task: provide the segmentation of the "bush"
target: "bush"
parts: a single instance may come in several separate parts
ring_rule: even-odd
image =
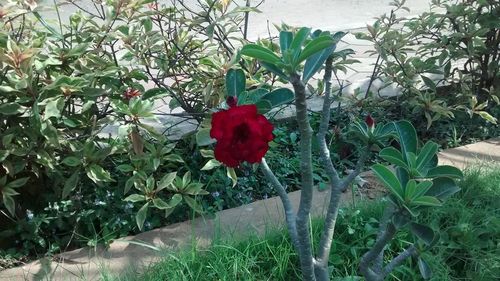
[[[403,108],[408,106],[414,109],[412,113],[427,118],[427,129],[437,120],[444,118],[453,118],[455,111],[466,111],[470,116],[477,115],[496,125],[498,115],[492,115],[491,109],[500,104],[499,72],[500,22],[500,4],[493,0],[434,0],[431,5],[431,10],[415,18],[406,19],[397,15],[403,10],[408,10],[404,5],[404,1],[394,1],[394,8],[390,14],[381,16],[372,26],[368,26],[368,34],[360,33],[357,38],[373,41],[375,49],[372,53],[379,56],[371,80],[380,79],[388,85],[394,84],[402,90],[403,98],[399,100]]]

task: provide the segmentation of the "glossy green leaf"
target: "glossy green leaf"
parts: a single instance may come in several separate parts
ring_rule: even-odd
[[[295,35],[290,46],[292,57],[291,56],[292,61],[296,61],[301,53],[302,47],[304,43],[309,35],[311,31],[311,29],[310,28],[302,27]]]
[[[198,213],[202,213],[203,211],[203,210],[196,200],[189,196],[183,196],[184,201],[186,202],[191,209]]]
[[[159,209],[164,210],[168,209],[173,208],[172,206],[167,203],[163,200],[159,198],[155,198],[154,200],[153,198],[153,203],[154,207],[158,208]]]
[[[428,141],[422,148],[419,153],[416,162],[416,167],[419,171],[420,170],[426,166],[433,158],[436,154],[438,150],[438,145],[432,141]]]
[[[275,65],[281,61],[280,59],[275,53],[268,49],[262,46],[255,44],[246,44],[241,50],[241,54],[244,55],[251,57],[260,61]]]
[[[266,69],[272,73],[276,75],[282,79],[286,81],[290,80],[289,79],[289,78],[280,68],[273,64],[262,62],[259,63]]]
[[[260,114],[264,114],[268,112],[272,109],[272,104],[267,100],[260,99],[255,105],[257,106],[258,111]]]
[[[77,157],[73,156],[69,156],[65,158],[64,158],[62,162],[64,164],[71,167],[75,167],[80,165],[82,160]]]
[[[417,145],[418,143],[416,131],[411,123],[403,120],[404,121],[395,122],[393,123],[394,131],[397,135],[400,143],[401,149],[402,154],[405,160],[406,160],[407,153],[411,152],[417,154]]]
[[[6,187],[13,188],[17,188],[23,186],[28,182],[29,178],[30,177],[23,177],[10,182],[6,185]]]
[[[146,200],[146,197],[143,195],[135,194],[131,194],[124,199],[122,200],[129,202],[133,202],[133,203],[137,202],[141,202]]]
[[[284,54],[286,50],[288,50],[290,47],[291,43],[293,39],[293,33],[288,31],[281,31],[279,35],[280,41],[280,45],[281,53]]]
[[[178,194],[174,194],[170,200],[169,200],[168,204],[173,207],[176,207],[182,200],[182,195]]]
[[[445,165],[441,165],[429,170],[426,176],[431,178],[438,177],[460,178],[464,177],[463,176],[463,173],[457,168],[453,166]]]
[[[245,91],[246,84],[246,80],[245,73],[240,69],[229,69],[226,75],[225,79],[227,95],[230,96],[234,96],[238,97],[243,91]]]
[[[203,170],[210,170],[215,168],[221,166],[221,163],[215,159],[211,159],[200,169]]]
[[[68,197],[71,192],[75,189],[79,181],[80,177],[80,171],[75,171],[65,182],[63,188],[61,198],[64,199]]]
[[[381,158],[394,165],[407,168],[407,165],[403,158],[403,157],[400,151],[399,151],[393,147],[388,147],[383,149],[378,153]]]
[[[302,81],[305,83],[316,74],[323,65],[325,62],[335,49],[335,45],[326,48],[316,53],[307,59],[305,63],[302,77]]]
[[[426,195],[428,191],[429,191],[433,184],[433,182],[431,181],[426,181],[428,180],[420,182],[416,185],[416,189],[415,191],[411,196],[412,200],[422,196]]]
[[[432,180],[433,184],[429,190],[427,191],[426,195],[431,196],[433,196],[441,200],[445,200],[452,196],[454,194],[461,190],[460,189],[454,180],[450,178],[446,177],[440,177]]]
[[[4,193],[2,194],[3,200],[4,205],[9,212],[12,216],[15,216],[15,203],[14,199],[10,196],[9,196]]]
[[[297,64],[301,63],[315,54],[325,49],[333,48],[334,44],[334,43],[330,36],[321,36],[309,42],[304,48],[300,54],[296,63]]]
[[[404,191],[399,181],[395,175],[387,168],[384,166],[380,164],[376,164],[371,167],[371,168],[377,176],[391,192],[393,195],[397,197],[397,199],[401,200],[401,202],[404,202]]]
[[[172,172],[163,176],[161,180],[157,183],[157,188],[156,190],[158,191],[168,187],[168,186],[172,184],[175,178],[176,178],[177,172]]]
[[[0,105],[0,114],[7,115],[14,115],[22,113],[25,109],[26,108],[17,103],[13,102],[9,103],[5,103]]]
[[[273,108],[293,101],[294,99],[294,92],[287,88],[280,88],[275,90],[268,93],[261,97],[261,100],[265,100],[269,102],[271,104],[271,108]]]
[[[428,196],[420,196],[422,197],[415,198],[412,202],[413,205],[421,206],[436,207],[441,206],[442,204],[436,197]]]
[[[234,168],[227,167],[227,175],[232,181],[232,186],[234,187],[237,183],[237,176],[235,171]]]
[[[210,128],[201,128],[196,134],[196,141],[198,146],[207,146],[216,142],[216,140],[211,138],[210,135]]]
[[[105,170],[100,166],[96,164],[91,164],[87,169],[87,176],[96,183],[103,182],[111,182],[113,181],[109,172]]]
[[[147,216],[148,206],[149,208],[149,202],[148,202],[141,207],[136,215],[136,222],[139,228],[139,230],[143,230],[143,226]]]
[[[434,240],[435,235],[433,230],[429,227],[421,224],[411,222],[410,227],[410,231],[416,236],[423,241],[426,245],[430,245]]]
[[[425,260],[422,259],[422,257],[419,257],[418,260],[418,265],[421,276],[426,280],[430,279],[432,276],[432,271],[430,267]]]

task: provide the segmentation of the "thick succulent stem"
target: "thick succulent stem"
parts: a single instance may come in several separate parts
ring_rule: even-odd
[[[301,162],[300,166],[301,174],[301,194],[299,207],[296,219],[296,225],[298,237],[299,251],[299,256],[301,265],[303,281],[316,280],[314,272],[314,261],[309,233],[309,219],[310,211],[312,206],[313,190],[312,156],[311,141],[313,132],[309,122],[306,99],[306,90],[304,84],[297,73],[290,74],[290,81],[293,86],[295,94],[296,117],[300,135],[300,156]]]
[[[261,163],[261,169],[268,180],[277,192],[282,202],[285,213],[285,217],[288,231],[290,235],[293,245],[298,252],[299,248],[298,239],[296,225],[296,218],[291,202],[285,189],[276,177],[272,171],[269,167],[264,157]]]
[[[386,245],[390,243],[396,233],[396,229],[392,222],[387,222],[387,228],[382,232],[377,240],[371,249],[366,253],[362,257],[360,263],[360,271],[364,276],[367,281],[377,281],[381,280],[381,274],[377,273],[372,267],[372,263],[378,258],[380,254],[384,249]]]

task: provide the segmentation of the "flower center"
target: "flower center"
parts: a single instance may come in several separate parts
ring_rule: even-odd
[[[242,123],[234,128],[234,141],[237,142],[241,143],[247,141],[247,140],[250,136],[250,130],[249,126],[245,123]]]

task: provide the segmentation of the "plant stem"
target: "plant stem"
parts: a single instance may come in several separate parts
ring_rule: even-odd
[[[299,207],[296,219],[296,225],[298,237],[299,251],[299,256],[301,265],[303,281],[315,281],[314,268],[314,259],[312,253],[312,248],[309,233],[309,216],[312,205],[313,190],[312,155],[311,143],[312,135],[312,129],[310,125],[308,116],[306,98],[305,86],[297,73],[290,74],[290,81],[293,86],[295,94],[296,117],[300,135],[300,157],[301,161],[300,165],[301,171],[301,195]]]
[[[277,192],[281,200],[283,207],[285,211],[285,215],[288,231],[290,235],[293,245],[298,252],[299,248],[298,239],[296,225],[296,218],[291,202],[285,189],[276,177],[272,171],[269,167],[264,157],[260,165],[262,171],[268,180]]]
[[[394,236],[396,232],[396,228],[392,223],[388,223],[386,229],[382,233],[373,246],[369,251],[362,256],[360,263],[360,271],[364,276],[367,281],[378,281],[383,279],[380,279],[381,275],[376,273],[371,267],[372,262],[378,257],[383,250],[386,245],[391,241]]]

